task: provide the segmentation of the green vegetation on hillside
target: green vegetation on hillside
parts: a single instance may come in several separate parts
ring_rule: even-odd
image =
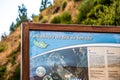
[[[67,12],[65,12],[60,15],[54,17],[51,21],[51,23],[57,24],[55,23],[59,24],[57,23],[62,24],[70,24],[71,22],[71,14]]]
[[[20,53],[20,46],[21,48],[20,44],[20,42],[18,46],[16,50],[15,48],[8,57],[8,58],[12,65],[16,64],[15,63],[15,60],[17,59],[15,59],[17,55],[16,55],[19,51]]]
[[[20,80],[20,65],[18,65],[16,69],[14,75],[8,80]]]
[[[57,15],[59,16],[55,16],[51,21],[51,23],[57,24],[61,23],[61,16]]]
[[[4,75],[6,70],[6,65],[2,65],[1,67],[0,65],[0,80],[4,79]]]
[[[91,0],[93,1],[89,0],[85,0],[79,5],[78,9],[79,9],[78,19],[77,23],[81,24],[90,25],[120,25],[120,1],[118,0]],[[89,8],[88,6],[89,4]]]
[[[2,52],[7,49],[7,44],[0,42],[0,52]]]
[[[55,3],[47,8],[41,11],[40,14],[41,16],[42,14],[42,18],[39,19],[40,16],[38,15],[34,17],[33,18],[34,23],[36,21],[40,23],[55,23],[60,24],[58,23],[63,24],[75,24],[92,25],[108,25],[119,26],[120,24],[120,1],[118,0],[55,0]],[[69,13],[66,15],[64,15],[64,18],[68,18],[68,15],[69,15],[69,21],[68,20],[68,19],[64,19],[62,22],[62,17],[64,13]],[[72,5],[71,4],[71,2],[75,2]],[[77,11],[73,11],[72,13],[72,9]],[[75,12],[78,11],[78,13]],[[71,6],[67,6],[70,5],[71,5]],[[72,7],[73,5],[73,9]],[[71,19],[70,17],[71,15]],[[69,22],[65,22],[67,21]],[[63,4],[60,4],[61,3]]]
[[[64,10],[67,5],[67,2],[65,0],[62,4],[62,10]]]

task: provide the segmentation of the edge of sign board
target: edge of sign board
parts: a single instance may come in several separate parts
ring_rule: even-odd
[[[29,30],[41,30],[45,31],[43,30],[54,31],[64,31],[79,32],[93,32],[104,33],[102,32],[107,33],[105,32],[112,33],[120,33],[120,26],[100,26],[86,25],[71,24],[47,24],[33,23],[29,22],[27,23],[23,23],[23,25],[25,25],[29,27]]]
[[[22,51],[21,60],[21,70],[22,68],[21,73],[21,80],[30,80],[29,77],[29,53],[28,55],[29,51],[29,29],[28,25],[24,24],[22,26],[21,33],[22,37],[21,41],[22,39],[21,43],[22,41],[21,50],[22,48],[21,53]],[[25,43],[27,44],[24,44]]]

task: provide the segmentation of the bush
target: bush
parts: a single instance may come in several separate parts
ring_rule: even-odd
[[[0,43],[0,52],[4,52],[2,51],[6,50],[7,46],[6,44]]]
[[[43,15],[41,13],[39,16],[39,22],[43,17]]]
[[[8,56],[9,59],[12,65],[15,64],[16,52],[17,54],[20,50],[20,45],[21,47],[20,42],[17,48],[18,49],[13,50],[11,54],[11,55]]]
[[[6,49],[3,47],[4,46],[0,47],[0,52],[4,51]]]
[[[63,13],[59,16],[54,17],[51,21],[51,23],[57,23],[66,24],[70,24],[71,22],[71,17],[70,13],[66,12]]]
[[[113,6],[114,6],[116,11],[115,12],[115,25],[119,25],[120,27],[120,0],[116,0],[115,2],[114,0]]]
[[[72,0],[75,2],[79,1],[81,0]]]
[[[66,24],[70,24],[71,22],[71,17],[70,13],[66,12],[64,12],[61,16],[61,23]]]
[[[10,80],[20,80],[20,65],[18,65],[17,69],[16,67],[16,71],[13,76],[13,77],[10,78]]]
[[[44,23],[48,22],[48,20],[44,18],[41,20],[40,19],[40,23]]]
[[[5,72],[6,68],[6,66],[4,65],[2,66],[0,66],[0,72]]]
[[[96,0],[96,1],[98,4],[109,5],[112,3],[112,0]]]
[[[9,59],[12,65],[15,64],[15,59],[16,55],[14,53]]]
[[[56,23],[56,24],[61,22],[61,20],[60,16],[55,16],[51,21],[51,23]]]
[[[90,11],[93,7],[94,6],[94,2],[90,0],[84,0],[78,7],[79,13],[77,17],[78,20],[77,21],[78,23],[82,23],[80,22],[85,18],[86,18],[87,13],[90,12]],[[88,6],[89,4],[89,8]]]
[[[4,76],[3,76],[6,70],[6,65],[2,65],[4,66],[0,66],[0,78],[2,78],[3,80]]]
[[[39,16],[34,16],[32,20],[34,22],[39,22]]]
[[[11,56],[10,54],[9,59],[13,66],[14,63],[15,65],[15,59],[17,51],[18,50],[14,50],[13,52],[12,50]]]
[[[115,8],[111,3],[111,6],[101,5],[103,4],[99,4],[97,5],[92,9],[94,10],[92,10],[88,13],[86,18],[82,21],[82,24],[95,25],[115,25],[116,20],[115,22],[115,16],[117,16],[115,12]]]
[[[62,6],[62,10],[64,10],[67,5],[67,2],[65,2],[67,1],[63,2]]]

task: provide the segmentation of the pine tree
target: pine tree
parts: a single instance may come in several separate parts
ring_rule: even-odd
[[[42,11],[48,7],[48,6],[52,5],[51,2],[52,1],[46,0],[42,0],[41,2],[40,11]]]

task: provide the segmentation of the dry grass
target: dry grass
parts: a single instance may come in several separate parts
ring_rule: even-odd
[[[14,54],[15,55],[11,57],[10,55],[12,55],[13,51],[16,49],[20,48],[19,44],[20,46],[20,27],[18,27],[15,32],[13,32],[7,37],[8,38],[0,42],[7,44],[7,48],[2,52],[0,54],[0,66],[6,65],[6,71],[4,76],[5,80],[9,80],[8,79],[12,74],[13,76],[14,71],[15,73],[16,65],[17,67],[20,63],[20,49]],[[14,61],[15,64],[12,65],[10,59]],[[7,73],[11,72],[10,73],[10,74]]]

